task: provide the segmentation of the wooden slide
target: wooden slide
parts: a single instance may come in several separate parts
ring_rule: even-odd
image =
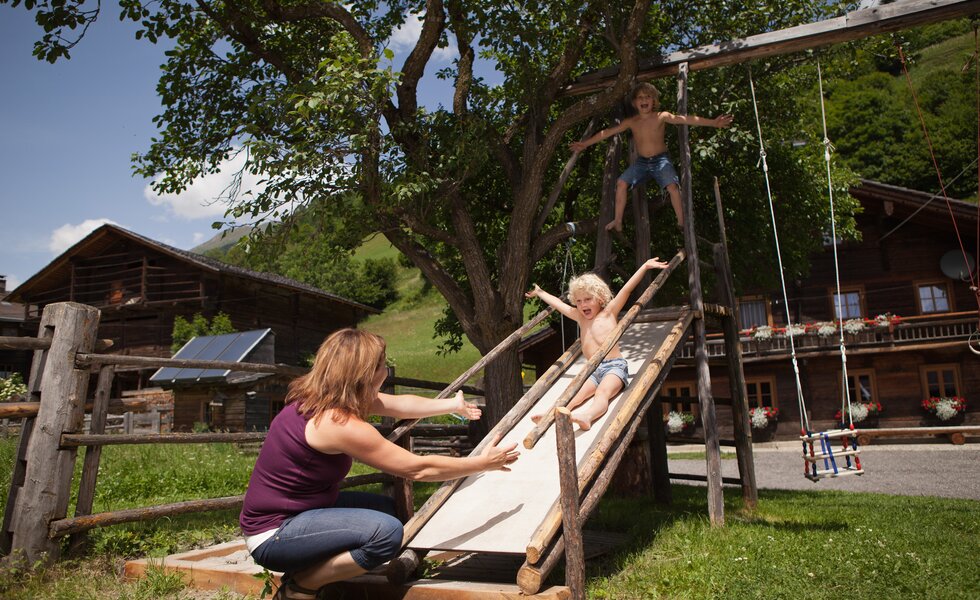
[[[548,410],[586,363],[586,358],[579,355],[560,378],[553,383],[543,396],[504,436],[502,444],[517,443],[522,455],[509,472],[488,472],[465,478],[437,510],[427,514],[424,506],[415,519],[427,519],[415,535],[406,540],[408,548],[419,550],[448,550],[465,552],[525,554],[533,534],[545,523],[559,495],[559,481],[554,426],[530,451],[520,444],[534,426],[531,416]],[[685,338],[692,316],[686,307],[643,312],[626,331],[620,341],[621,350],[629,365],[631,384],[612,401],[608,412],[587,431],[575,431],[576,457],[581,474],[584,464],[597,461],[595,454],[628,431],[623,425],[633,419],[649,389],[663,380],[670,357]],[[513,410],[527,410],[519,401]],[[415,529],[410,521],[405,531]]]

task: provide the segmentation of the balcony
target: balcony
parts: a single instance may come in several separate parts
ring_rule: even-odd
[[[911,348],[919,346],[931,346],[953,342],[966,342],[977,330],[978,320],[975,312],[963,312],[940,315],[929,315],[903,318],[901,322],[883,327],[869,327],[855,334],[844,333],[844,343],[849,351],[872,351],[876,348]],[[790,340],[787,335],[774,333],[768,340],[757,340],[747,335],[741,335],[740,342],[743,358],[747,361],[763,360],[769,357],[789,356],[790,352]],[[801,356],[839,352],[840,340],[838,331],[828,337],[813,333],[797,334],[793,339],[797,354]],[[721,333],[711,333],[707,339],[708,358],[725,357],[724,341]],[[678,350],[677,359],[694,359],[694,345],[690,340]]]

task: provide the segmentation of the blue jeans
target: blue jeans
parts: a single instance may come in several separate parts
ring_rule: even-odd
[[[403,531],[402,523],[394,515],[394,501],[388,497],[370,493],[341,491],[334,507],[306,511],[287,519],[273,536],[256,548],[252,555],[256,563],[270,570],[291,573],[313,566],[349,550],[355,562],[365,570],[373,569],[394,557],[400,549]]]
[[[625,182],[630,187],[654,179],[661,188],[666,188],[671,184],[679,184],[679,177],[666,152],[650,157],[639,156],[618,179]]]

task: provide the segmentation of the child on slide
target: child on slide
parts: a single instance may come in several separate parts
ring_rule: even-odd
[[[576,321],[579,325],[583,356],[590,357],[599,349],[618,325],[618,316],[630,294],[634,290],[648,270],[667,268],[667,264],[655,257],[645,262],[624,285],[615,298],[606,282],[593,273],[587,273],[572,279],[569,283],[569,297],[571,305],[544,291],[537,285],[524,295],[528,298],[538,298],[567,317]],[[594,422],[607,412],[610,400],[628,384],[628,369],[617,342],[610,350],[604,359],[568,405],[572,421],[582,430],[589,430]],[[537,422],[547,413],[539,413],[531,416],[533,422]]]

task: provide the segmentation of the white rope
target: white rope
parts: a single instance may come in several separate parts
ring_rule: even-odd
[[[831,154],[834,148],[828,136],[826,118],[824,96],[822,84],[822,73],[819,61],[817,61],[818,82],[823,132],[824,157],[826,166],[832,240],[836,289],[836,307],[838,322],[839,338],[842,369],[842,385],[843,393],[841,401],[842,423],[845,418],[848,425],[853,426],[853,421],[850,409],[850,384],[847,371],[847,361],[843,322],[842,296],[841,292],[836,227],[835,209],[831,168]]]
[[[575,240],[575,233],[576,229],[574,223],[570,222],[566,224],[571,233],[565,244],[565,256],[563,264],[562,283],[563,289],[559,296],[564,295],[564,291],[568,285],[568,274],[570,270],[572,277],[576,276],[574,261],[571,248]],[[562,341],[562,350],[566,350],[565,327],[565,317],[562,313],[560,320]],[[567,300],[571,301],[570,296]]]
[[[759,152],[760,158],[759,164],[762,168],[764,176],[778,263],[780,279],[786,317],[788,321],[787,325],[791,325],[791,318],[780,247],[767,164],[765,147],[763,141],[759,115],[751,69],[749,69],[749,80],[760,148]],[[806,411],[806,403],[803,395],[800,371],[795,348],[794,335],[791,328],[787,326],[787,333],[790,343],[791,358],[794,374],[798,403],[800,411],[801,428],[809,433],[809,423]]]

